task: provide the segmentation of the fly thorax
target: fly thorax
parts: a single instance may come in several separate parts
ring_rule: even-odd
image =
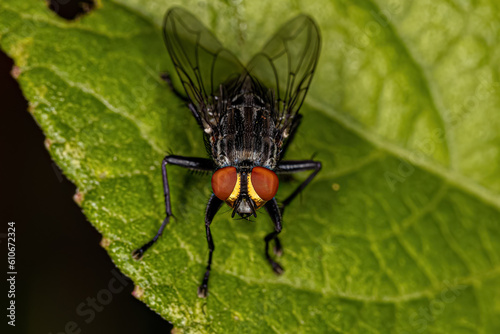
[[[280,147],[276,142],[277,132],[275,122],[269,110],[262,106],[256,103],[249,103],[247,97],[242,104],[229,106],[221,117],[218,123],[216,134],[213,139],[212,148],[212,156],[218,165],[238,165],[243,161],[251,161],[255,165],[264,165],[274,168],[278,157]]]

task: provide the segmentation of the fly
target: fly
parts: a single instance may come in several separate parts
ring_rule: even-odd
[[[138,259],[158,240],[172,216],[169,187],[166,168],[169,164],[183,167],[196,171],[213,171],[211,183],[213,191],[206,208],[205,225],[209,254],[206,270],[198,290],[198,297],[206,298],[214,248],[210,226],[215,215],[225,202],[232,210],[232,217],[238,215],[243,218],[257,217],[257,210],[265,207],[274,225],[274,230],[265,236],[265,256],[275,273],[281,274],[284,268],[269,255],[269,243],[274,240],[274,254],[279,257],[282,253],[282,248],[278,235],[282,229],[282,216],[284,208],[306,187],[321,169],[321,163],[313,160],[302,160],[290,161],[282,160],[296,132],[302,117],[299,111],[310,85],[317,63],[321,45],[318,27],[312,19],[305,15],[299,15],[285,24],[252,59],[245,68],[229,49],[226,49],[205,26],[190,13],[180,8],[173,8],[166,13],[163,23],[163,37],[170,56],[187,95],[184,99],[203,132],[209,158],[188,157],[169,155],[162,161],[162,171],[166,211],[166,216],[154,238],[133,252],[133,258]],[[279,206],[275,197],[279,183],[277,174],[309,171],[313,172]]]

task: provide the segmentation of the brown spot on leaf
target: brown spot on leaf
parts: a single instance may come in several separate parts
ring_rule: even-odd
[[[103,237],[100,242],[100,246],[106,249],[110,246],[111,242],[112,241],[108,238]]]
[[[50,148],[53,142],[49,138],[45,138],[44,143],[45,146],[47,150],[50,150]]]
[[[15,65],[12,68],[10,73],[13,78],[16,79],[18,78],[21,73],[21,71],[20,67],[19,67]]]
[[[144,293],[144,289],[142,289],[139,285],[135,285],[132,294],[134,297],[139,299],[143,297]]]
[[[73,195],[73,199],[80,207],[83,201],[83,195],[77,188],[77,190],[74,196]]]

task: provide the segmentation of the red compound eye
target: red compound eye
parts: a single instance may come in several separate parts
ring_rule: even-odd
[[[213,174],[211,182],[213,191],[216,196],[220,199],[224,201],[230,196],[234,189],[237,181],[237,171],[235,167],[229,166],[230,167],[225,167],[218,170]]]
[[[252,169],[251,178],[252,186],[257,194],[262,200],[267,201],[271,200],[275,195],[278,189],[279,183],[277,175],[272,171],[266,168],[262,167],[255,167]]]

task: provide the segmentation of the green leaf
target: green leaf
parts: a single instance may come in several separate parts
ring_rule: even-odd
[[[154,235],[164,216],[160,162],[169,149],[179,155],[205,156],[202,135],[189,111],[158,77],[160,72],[172,70],[160,33],[161,15],[172,5],[161,1],[117,0],[104,2],[78,21],[66,22],[47,9],[43,1],[9,1],[0,3],[0,47],[14,59],[20,73],[18,79],[35,118],[47,136],[47,145],[54,160],[79,188],[82,208],[91,223],[103,234],[109,255],[121,270],[135,281],[137,297],[184,332],[375,333],[496,333],[500,331],[500,84],[500,24],[495,2],[443,1],[335,1],[295,2],[275,1],[211,2],[187,1],[182,4],[212,28],[221,41],[245,62],[282,23],[301,12],[309,13],[319,23],[324,43],[318,70],[302,112],[305,119],[287,158],[310,158],[314,152],[325,168],[286,211],[282,235],[284,276],[276,277],[265,262],[263,238],[273,227],[263,211],[255,222],[232,220],[227,210],[220,211],[212,226],[216,247],[208,299],[198,299],[196,292],[208,256],[203,216],[210,189],[210,176],[197,176],[175,167],[169,169],[174,217],[160,240],[139,263],[131,259],[131,251]],[[280,188],[279,199],[292,190],[298,180]]]

